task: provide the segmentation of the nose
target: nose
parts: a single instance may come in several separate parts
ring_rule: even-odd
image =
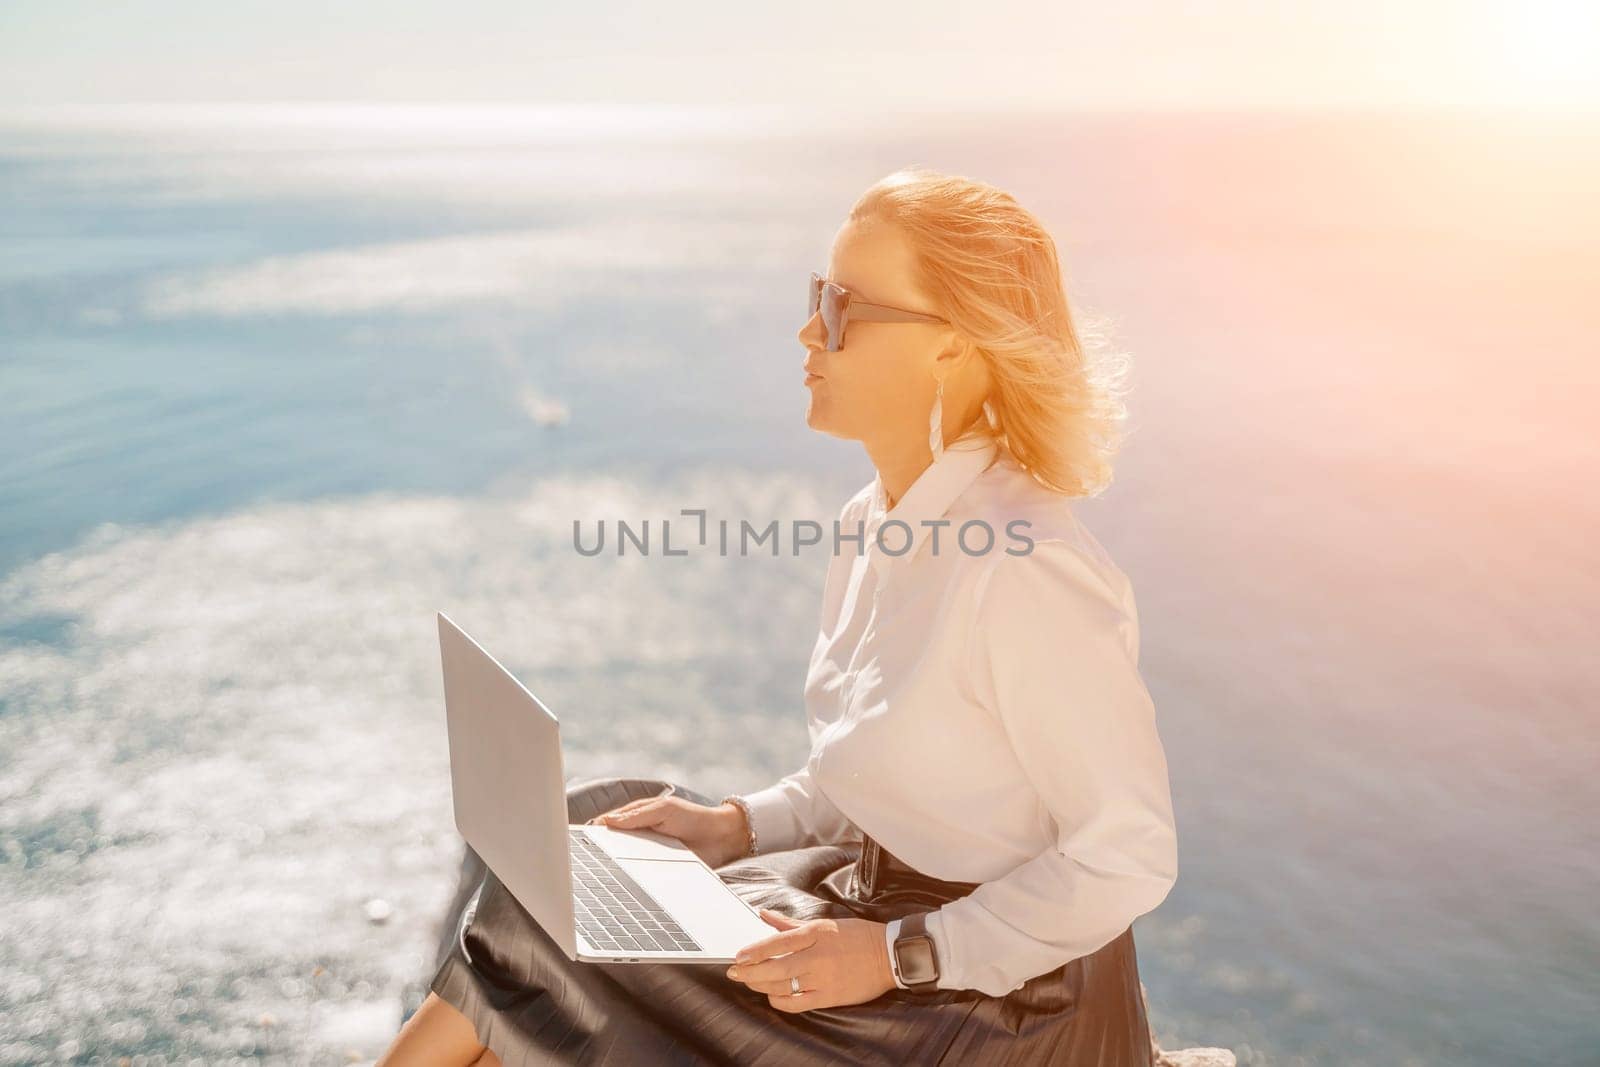
[[[826,349],[826,329],[823,324],[820,310],[811,315],[797,333],[797,339],[808,349]]]

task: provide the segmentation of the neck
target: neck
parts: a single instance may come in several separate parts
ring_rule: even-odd
[[[899,501],[904,493],[931,464],[932,460],[931,452],[925,442],[908,446],[903,443],[867,443],[866,447],[884,489],[886,509],[892,509]]]
[[[904,437],[891,440],[866,441],[864,445],[883,485],[886,497],[885,507],[890,510],[902,499],[903,495],[931,464],[933,460],[931,451],[926,440],[907,441]],[[978,419],[974,419],[951,439],[957,439],[977,425]]]

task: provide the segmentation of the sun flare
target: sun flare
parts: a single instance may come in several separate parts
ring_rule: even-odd
[[[1509,101],[1535,106],[1592,108],[1600,104],[1600,7],[1586,0],[1550,0],[1546,2],[1508,8],[1505,16],[1489,28],[1492,37],[1491,48],[1499,57]]]

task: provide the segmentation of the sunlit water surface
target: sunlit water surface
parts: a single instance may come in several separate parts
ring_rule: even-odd
[[[1595,138],[1569,127],[1490,127],[1430,121],[1098,116],[841,133],[612,117],[595,129],[522,112],[291,111],[11,116],[0,130],[0,985],[0,1063],[371,1060],[427,977],[457,867],[433,612],[447,609],[534,686],[563,719],[569,775],[659,774],[713,794],[764,785],[804,761],[803,681],[825,556],[584,559],[571,548],[572,519],[660,519],[697,506],[733,522],[829,518],[872,471],[859,447],[808,431],[797,341],[802,286],[855,193],[897,165],[919,161],[1011,188],[1053,228],[1079,305],[1108,315],[1137,368],[1132,434],[1112,489],[1080,513],[1134,581],[1180,826],[1180,880],[1165,904],[1136,924],[1141,968],[1163,1045],[1225,1044],[1247,1064],[1593,1063],[1600,1042],[1598,662],[1595,655],[1599,371]]]

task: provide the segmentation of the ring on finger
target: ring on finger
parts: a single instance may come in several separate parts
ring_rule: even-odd
[[[798,975],[790,977],[790,987],[791,995],[800,995],[802,992]]]

